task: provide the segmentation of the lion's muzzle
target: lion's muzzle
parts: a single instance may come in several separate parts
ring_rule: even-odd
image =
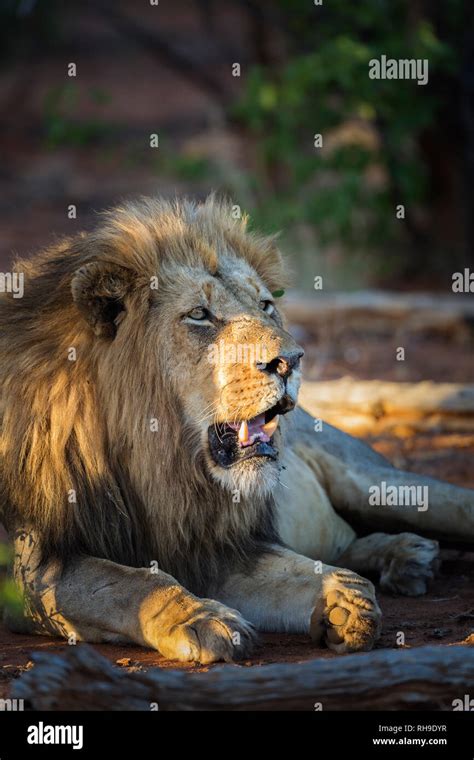
[[[276,405],[255,417],[237,422],[225,422],[212,425],[208,428],[208,440],[210,453],[215,463],[221,467],[228,468],[240,462],[256,457],[262,457],[274,460],[278,459],[279,451],[273,438],[278,426],[279,416],[285,414],[293,409],[295,405],[295,401],[285,394]]]

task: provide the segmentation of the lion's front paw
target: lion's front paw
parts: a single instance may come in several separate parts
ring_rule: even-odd
[[[338,653],[370,650],[380,634],[381,626],[381,612],[376,600],[374,587],[372,583],[353,572],[341,569],[329,573],[323,579],[323,596],[318,601],[311,618],[311,636],[316,642],[325,641],[328,647]]]
[[[203,664],[207,664],[222,660],[228,662],[244,659],[250,655],[256,641],[256,633],[252,625],[245,620],[237,611],[210,599],[202,599],[190,617],[184,622],[178,623],[171,627],[164,637],[160,635],[157,646],[161,654],[170,659],[175,659],[181,661],[194,661]]]
[[[426,593],[428,582],[433,578],[439,567],[439,545],[437,541],[426,539],[411,533],[402,533],[394,537],[380,577],[381,588],[392,593],[410,596],[418,596]]]

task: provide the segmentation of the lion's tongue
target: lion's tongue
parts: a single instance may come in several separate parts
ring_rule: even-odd
[[[245,447],[253,444],[257,439],[264,442],[268,442],[278,426],[278,416],[276,416],[269,422],[265,424],[265,415],[262,414],[247,421],[242,421],[238,428],[238,437],[240,446]]]

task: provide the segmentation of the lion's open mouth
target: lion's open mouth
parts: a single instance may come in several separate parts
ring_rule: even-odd
[[[285,395],[277,404],[253,418],[241,420],[237,422],[226,422],[218,423],[209,427],[208,434],[209,450],[214,461],[217,465],[227,468],[239,462],[256,457],[264,457],[276,460],[279,453],[272,438],[278,426],[279,416],[286,413],[295,407],[292,399]]]

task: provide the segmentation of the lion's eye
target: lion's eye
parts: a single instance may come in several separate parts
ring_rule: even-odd
[[[190,319],[197,321],[202,321],[207,319],[208,313],[206,309],[202,307],[196,307],[189,312],[186,316]]]
[[[270,315],[274,312],[274,305],[272,301],[268,300],[261,300],[260,303],[260,307],[261,307],[263,311]]]

